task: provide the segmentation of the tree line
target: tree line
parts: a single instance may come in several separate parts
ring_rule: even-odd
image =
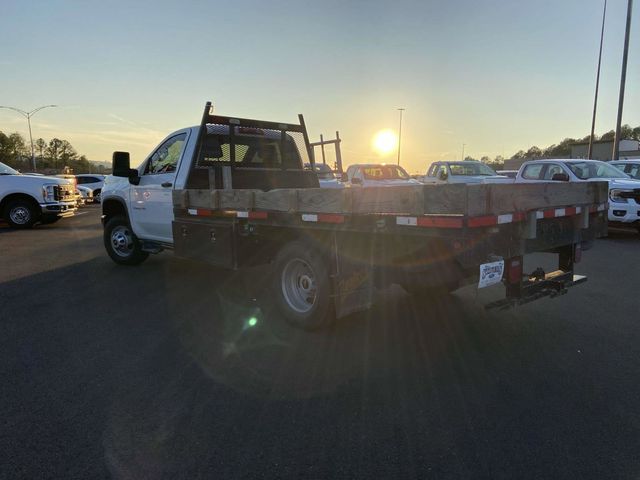
[[[571,145],[578,143],[588,143],[591,135],[587,135],[582,138],[565,138],[561,142],[554,144],[542,149],[536,146],[532,146],[527,151],[519,150],[509,158],[520,159],[553,158],[563,158],[571,155]],[[621,126],[621,139],[640,141],[640,126],[633,128],[628,125]],[[492,159],[487,156],[480,157],[480,161],[488,164],[495,169],[503,169],[505,158],[499,155]],[[595,135],[594,141],[614,141],[616,131],[612,130],[600,136]],[[465,160],[476,160],[471,157],[466,157]]]
[[[47,142],[43,138],[34,139],[34,150],[38,171],[55,171],[60,172],[66,167],[70,168],[75,173],[89,173],[98,169],[90,163],[85,155],[80,155],[70,142],[64,139],[54,138]],[[8,135],[0,131],[0,161],[22,172],[32,171],[31,146],[19,133],[15,132]]]

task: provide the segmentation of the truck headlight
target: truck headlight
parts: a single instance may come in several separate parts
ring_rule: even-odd
[[[51,184],[45,184],[47,185],[43,185],[42,190],[43,200],[46,202],[51,202],[55,201],[55,197],[54,190],[55,185]]]
[[[627,198],[634,193],[632,190],[612,189],[609,194],[611,202],[618,203],[627,203]]]

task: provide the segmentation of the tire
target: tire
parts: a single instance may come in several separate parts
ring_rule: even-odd
[[[61,219],[62,217],[57,216],[53,215],[45,215],[41,217],[40,222],[43,225],[51,224],[55,223]]]
[[[26,229],[31,228],[40,218],[39,207],[36,203],[25,199],[17,199],[9,202],[4,209],[3,216],[5,220],[12,227],[18,229]]]
[[[274,265],[272,284],[276,309],[291,325],[307,330],[317,330],[327,326],[332,322],[335,316],[335,310],[332,303],[329,273],[326,260],[320,253],[299,241],[294,241],[285,245],[277,255]]]
[[[127,220],[124,216],[115,216],[108,220],[105,226],[103,239],[106,250],[109,255],[114,262],[121,265],[137,265],[143,262],[150,255],[146,252],[142,251],[141,244],[133,232]]]

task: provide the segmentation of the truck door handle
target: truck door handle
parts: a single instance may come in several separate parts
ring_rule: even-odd
[[[167,188],[172,187],[172,183],[170,182],[165,182],[161,184],[161,186]]]

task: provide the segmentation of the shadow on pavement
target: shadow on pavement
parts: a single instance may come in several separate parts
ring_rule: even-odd
[[[599,385],[609,370],[601,368],[602,352],[580,352],[580,335],[600,335],[593,325],[585,324],[577,337],[570,320],[554,314],[536,315],[534,310],[489,315],[463,293],[417,302],[397,289],[386,290],[373,310],[345,318],[326,331],[311,333],[295,330],[272,314],[268,304],[245,298],[244,289],[260,292],[267,288],[267,276],[257,272],[241,278],[210,270],[205,266],[159,256],[136,268],[117,267],[104,257],[1,284],[0,309],[3,313],[0,358],[8,393],[2,400],[5,417],[2,436],[7,465],[24,476],[59,476],[83,478],[111,475],[119,478],[274,477],[415,477],[458,478],[462,476],[496,478],[495,472],[509,472],[508,477],[611,473],[634,466],[639,418],[629,414],[635,397],[613,385]],[[619,412],[608,409],[611,394],[615,394]],[[571,461],[586,456],[600,459],[590,463]],[[47,291],[46,299],[29,293]]]

